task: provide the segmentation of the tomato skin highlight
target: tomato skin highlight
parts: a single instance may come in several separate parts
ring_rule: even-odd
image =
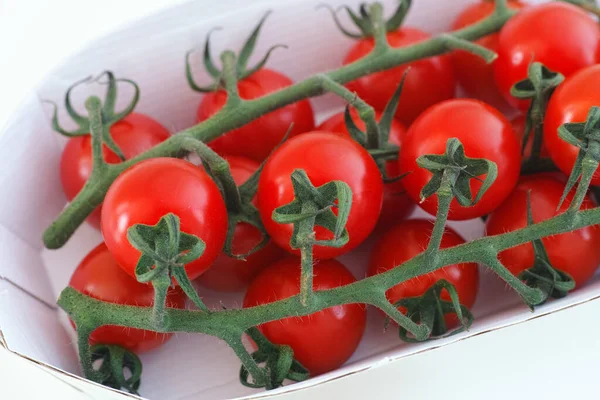
[[[594,65],[581,71],[564,81],[554,92],[548,105],[544,122],[544,143],[553,161],[565,174],[570,175],[572,169],[580,149],[559,138],[558,128],[564,123],[577,122],[585,122],[591,106],[600,106],[600,65]],[[600,185],[600,174],[597,170],[592,177],[592,185]]]
[[[302,100],[264,115],[240,128],[231,131],[209,143],[210,147],[219,154],[246,157],[261,163],[281,141],[291,124],[295,123],[289,137],[313,130],[315,125],[312,106],[308,100]],[[292,85],[293,81],[285,75],[273,70],[263,68],[238,82],[238,91],[241,98],[247,100],[255,99]],[[216,114],[225,104],[227,97],[227,92],[221,89],[204,95],[197,110],[196,121],[201,122]]]
[[[127,238],[127,229],[135,224],[155,225],[165,214],[172,213],[179,217],[182,231],[196,236],[205,242],[206,248],[203,255],[198,259],[186,265],[185,269],[190,279],[195,279],[209,267],[221,251],[226,237],[227,227],[227,213],[225,203],[217,186],[203,169],[185,160],[170,158],[156,158],[143,161],[133,166],[121,174],[113,183],[106,194],[102,214],[102,232],[108,248],[117,261],[126,272],[135,278],[135,268],[141,253],[130,244]]]
[[[583,68],[597,63],[597,48],[600,42],[600,33],[597,22],[586,13],[576,6],[561,2],[551,2],[527,7],[507,22],[500,32],[497,52],[498,56],[494,63],[494,71],[496,83],[506,99],[509,103],[523,112],[527,111],[530,101],[515,99],[510,93],[511,87],[517,82],[526,78],[529,64],[533,61],[541,62],[552,71],[559,72],[568,77]]]
[[[383,203],[378,225],[388,225],[406,218],[411,214],[415,207],[414,203],[407,195],[400,179],[399,181],[384,184]],[[344,121],[344,113],[339,113],[332,116],[318,126],[317,130],[321,130],[341,134],[351,138]],[[394,119],[392,122],[389,137],[389,142],[400,147],[401,147],[404,135],[406,134],[406,129],[402,123]],[[391,160],[386,163],[385,167],[388,177],[392,178],[399,176],[398,166],[396,160]],[[366,132],[366,127],[355,109],[351,108],[350,112],[354,122],[361,131]],[[382,116],[381,112],[376,111],[376,120],[379,121]]]
[[[224,292],[237,292],[245,289],[261,270],[278,259],[283,257],[286,253],[275,244],[271,240],[266,246],[246,257],[246,261],[236,259],[228,256],[223,252],[217,257],[212,266],[195,280],[201,285],[212,290]],[[239,223],[235,228],[232,249],[234,254],[246,254],[262,241],[262,236],[259,230],[247,223]],[[241,186],[259,168],[259,164],[252,160],[243,157],[225,156],[224,158],[229,162],[231,173],[236,185]]]
[[[451,53],[451,57],[457,79],[460,84],[468,95],[481,100],[499,109],[504,109],[508,106],[504,98],[496,85],[494,77],[493,65],[485,62],[482,58],[461,50],[456,50]],[[457,18],[453,24],[452,30],[459,30],[480,21],[493,13],[495,6],[493,2],[483,0],[467,7]],[[499,33],[493,33],[475,41],[475,43],[493,51],[497,51],[499,37]],[[510,0],[506,3],[510,9],[520,9],[526,5],[519,1]]]
[[[427,248],[432,232],[434,222],[422,219],[415,219],[401,222],[382,235],[372,250],[367,275],[372,276],[385,272],[423,252]],[[386,293],[386,297],[393,304],[404,298],[421,296],[434,284],[441,279],[445,279],[455,286],[459,297],[460,303],[470,309],[475,303],[479,285],[479,271],[476,263],[451,264],[433,272],[414,278],[392,287]],[[451,228],[446,227],[441,243],[440,248],[445,249],[465,243],[464,239]],[[459,325],[457,314],[445,314],[445,320],[448,330]],[[452,301],[445,289],[440,296],[444,301]],[[406,314],[405,308],[400,306],[399,310]]]
[[[143,114],[131,113],[121,120],[115,123],[110,129],[111,136],[123,153],[126,159],[130,159],[162,142],[170,137],[170,132],[163,126],[153,119]],[[92,171],[92,158],[91,135],[69,138],[61,156],[60,169],[61,181],[64,193],[69,201],[73,200],[86,183]],[[98,206],[86,220],[94,227],[100,229],[101,206]],[[104,145],[103,150],[104,160],[111,165],[121,162],[116,154]]]
[[[406,69],[411,67],[406,79],[395,116],[406,125],[410,125],[418,116],[423,111],[434,104],[454,97],[456,90],[456,80],[450,58],[446,55],[441,55],[419,60],[384,71],[373,73],[346,84],[348,89],[355,92],[366,102],[378,110],[383,110],[399,84]],[[403,27],[397,31],[387,32],[387,38],[390,46],[394,48],[405,47],[428,39],[432,36],[416,28]],[[374,38],[366,38],[358,40],[354,46],[349,50],[343,62],[346,65],[364,57],[374,49]]]
[[[464,220],[480,217],[494,210],[511,192],[519,178],[521,162],[520,145],[510,123],[502,114],[492,107],[478,100],[466,99],[455,99],[437,104],[426,111],[409,129],[399,155],[399,173],[409,173],[402,181],[407,193],[419,206],[432,215],[436,215],[437,207],[437,193],[419,204],[421,190],[432,176],[431,172],[418,166],[415,160],[420,156],[428,154],[444,154],[447,140],[451,138],[458,138],[464,146],[465,156],[473,158],[485,158],[496,163],[498,168],[498,176],[492,185],[477,204],[471,207],[461,207],[455,199],[451,203],[448,219],[453,220]],[[470,184],[473,197],[481,186],[481,182],[471,178]]]
[[[108,250],[105,244],[101,243],[84,258],[72,275],[69,286],[82,293],[96,299],[112,303],[144,307],[152,307],[154,302],[154,292],[152,286],[140,283],[123,271]],[[112,344],[119,345],[133,352],[137,353],[155,349],[170,339],[174,335],[170,333],[159,333],[145,330],[116,326],[106,325],[100,327],[93,331],[90,337],[90,345],[99,344]],[[182,290],[178,288],[169,289],[166,299],[166,307],[181,309],[185,308],[185,296]]]
[[[295,169],[304,169],[315,188],[334,180],[341,180],[347,183],[352,191],[352,205],[346,227],[349,233],[349,243],[340,248],[314,246],[313,253],[315,259],[324,259],[333,258],[345,253],[356,247],[369,236],[379,217],[383,196],[383,184],[380,171],[368,152],[353,140],[328,132],[314,131],[290,139],[280,146],[266,162],[259,181],[258,196],[258,206],[263,224],[273,240],[277,245],[293,254],[300,254],[299,250],[292,249],[289,244],[293,230],[293,224],[279,224],[272,220],[272,214],[275,209],[291,202],[294,197],[292,182],[290,176]],[[332,239],[332,233],[320,226],[315,226],[316,240]]]
[[[556,209],[565,186],[565,181],[548,174],[544,175],[529,175],[521,178],[515,189],[502,205],[492,212],[486,222],[486,231],[488,236],[510,232],[527,226],[527,193],[530,192],[533,218],[536,224],[566,211],[574,196],[574,191],[571,191],[557,213]],[[591,278],[600,263],[600,226],[590,226],[575,231],[546,237],[542,239],[551,263],[553,267],[567,273],[573,277],[578,287]],[[534,260],[533,244],[528,243],[503,251],[499,254],[499,259],[516,277],[525,270],[533,266]],[[587,196],[580,209],[584,210],[591,209],[597,205]]]
[[[336,369],[349,359],[356,349],[363,335],[366,324],[366,307],[362,304],[346,304],[325,309],[304,317],[291,317],[262,324],[258,328],[269,340],[276,344],[288,344],[294,351],[294,357],[314,376]],[[248,289],[243,304],[244,308],[265,304],[284,299],[299,294],[301,269],[299,258],[289,257],[270,265],[257,276]],[[335,260],[324,260],[314,265],[314,291],[324,290],[347,285],[357,281],[344,265]]]

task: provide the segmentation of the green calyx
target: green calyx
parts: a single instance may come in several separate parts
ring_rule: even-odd
[[[167,293],[174,279],[181,288],[199,309],[205,312],[210,312],[195,290],[185,270],[185,265],[201,257],[206,247],[205,243],[196,236],[181,232],[179,217],[173,214],[167,214],[155,225],[136,224],[130,227],[127,232],[127,237],[132,246],[141,252],[135,271],[137,280],[142,283],[151,282],[155,290],[154,311],[154,320],[160,330],[169,323],[165,319],[165,309]]]
[[[568,212],[573,213],[579,209],[586,195],[589,186],[600,161],[600,107],[593,107],[590,108],[585,122],[577,123],[566,123],[559,127],[558,132],[560,138],[572,145],[580,149],[557,209],[559,209],[569,193],[579,179],[580,181],[573,200],[570,205]]]
[[[402,299],[393,304],[397,307],[401,307],[406,309],[406,314],[415,322],[427,327],[429,334],[426,338],[416,338],[408,333],[404,327],[399,327],[399,335],[400,339],[406,342],[419,342],[446,337],[468,330],[473,321],[473,316],[468,308],[460,304],[459,298],[456,289],[452,284],[445,280],[440,280],[433,285],[421,296]],[[461,323],[461,327],[454,330],[447,334],[448,330],[445,319],[447,314],[455,314]],[[441,295],[444,290],[449,294],[451,301],[442,300]],[[386,320],[386,327],[389,322],[389,317]]]
[[[345,36],[356,39],[375,37],[378,35],[378,31],[383,33],[387,32],[396,31],[402,24],[412,4],[412,0],[400,0],[396,9],[389,19],[383,21],[382,8],[380,3],[374,3],[368,6],[365,2],[360,5],[357,13],[347,6],[342,6],[335,10],[331,7],[325,4],[320,6],[329,10],[338,28]],[[337,12],[343,8],[359,32],[352,32],[345,28],[338,17]]]
[[[258,329],[254,327],[247,330],[246,332],[252,339],[258,348],[251,356],[257,364],[265,364],[261,369],[263,373],[263,378],[257,382],[255,377],[250,381],[251,376],[246,366],[242,365],[240,369],[239,376],[240,382],[245,386],[253,388],[264,388],[268,390],[274,389],[283,385],[284,380],[290,380],[296,382],[305,380],[309,378],[309,371],[294,359],[294,353],[291,347],[284,345],[276,345],[267,340]]]
[[[533,130],[534,136],[531,157],[524,166],[524,171],[533,168],[539,161],[542,146],[543,130],[543,123],[548,102],[556,87],[564,80],[564,76],[557,72],[552,71],[539,62],[533,62],[529,65],[527,78],[516,83],[511,89],[511,95],[517,99],[526,100],[531,100],[526,119],[525,130],[522,145],[522,152],[523,154],[531,133]]]
[[[117,122],[123,119],[133,111],[139,100],[140,92],[138,85],[133,81],[129,79],[119,78],[115,78],[114,73],[110,71],[105,71],[96,78],[88,77],[75,83],[69,87],[65,95],[65,109],[73,121],[78,125],[77,129],[70,131],[62,128],[58,120],[58,107],[54,102],[48,101],[44,101],[53,105],[52,129],[67,137],[75,137],[89,134],[91,129],[90,122],[90,118],[84,116],[80,114],[74,109],[71,99],[71,94],[74,89],[84,83],[98,82],[107,86],[104,102],[101,112],[103,125],[102,138],[104,144],[118,156],[123,162],[125,159],[123,153],[115,142],[110,134],[110,127]],[[116,110],[118,87],[118,82],[124,82],[130,84],[134,89],[134,96],[128,105],[121,111]],[[106,75],[106,81],[100,80]]]
[[[261,29],[270,13],[270,11],[263,16],[258,24],[247,39],[239,52],[235,66],[235,75],[239,81],[253,74],[265,66],[272,52],[278,48],[287,48],[287,46],[279,44],[271,47],[259,62],[249,68],[248,63],[255,48]],[[213,62],[210,47],[210,37],[213,32],[222,28],[218,27],[208,32],[203,51],[203,62],[205,69],[213,79],[213,83],[208,86],[202,86],[197,84],[194,80],[190,61],[190,58],[193,51],[189,51],[186,55],[186,67],[185,71],[187,80],[190,87],[194,90],[203,93],[213,92],[224,86],[223,78],[224,71],[220,70]]]
[[[537,239],[532,241],[534,253],[534,263],[532,267],[522,272],[519,276],[528,286],[539,288],[542,292],[546,299],[550,297],[557,298],[565,297],[569,291],[575,289],[575,283],[572,277],[568,274],[553,267],[551,263],[545,247],[541,239]],[[528,191],[527,198],[527,221],[529,226],[534,224],[531,207],[530,194]]]
[[[100,366],[95,370],[94,379],[97,383],[119,390],[126,390],[130,393],[138,395],[138,390],[141,383],[142,365],[141,361],[137,355],[117,345],[112,345],[98,344],[91,347],[91,359],[93,364],[101,360]],[[129,371],[128,378],[125,377],[125,370]]]

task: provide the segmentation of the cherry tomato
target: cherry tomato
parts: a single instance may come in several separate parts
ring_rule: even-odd
[[[449,56],[435,56],[416,61],[384,71],[374,73],[360,78],[347,84],[348,89],[355,92],[365,101],[376,109],[383,110],[400,82],[406,69],[410,66],[410,71],[406,78],[396,115],[399,120],[408,125],[414,121],[420,113],[435,103],[455,97],[456,80]],[[396,48],[408,46],[429,39],[430,35],[418,29],[404,27],[397,31],[387,32],[387,38],[390,46]],[[344,60],[344,66],[364,57],[374,49],[374,38],[366,38],[358,41],[348,52]]]
[[[372,251],[369,263],[368,276],[372,276],[389,270],[409,260],[422,252],[427,248],[433,230],[433,221],[417,219],[404,221],[396,225],[384,234],[378,241]],[[461,304],[470,309],[475,302],[479,283],[479,275],[477,263],[452,264],[430,273],[416,277],[390,288],[386,293],[386,297],[393,304],[404,298],[421,296],[434,284],[440,280],[446,280],[455,286]],[[464,239],[452,229],[447,227],[442,238],[440,249],[453,247],[465,243]],[[450,329],[460,324],[456,314],[445,314],[446,326]],[[452,301],[445,289],[441,294],[441,300]],[[400,307],[401,312],[406,313],[405,309]]]
[[[551,70],[562,73],[567,78],[582,68],[595,64],[597,60],[597,48],[600,42],[600,33],[597,22],[585,12],[573,5],[562,2],[551,2],[526,8],[507,22],[500,32],[497,51],[498,57],[494,63],[494,70],[496,83],[507,101],[512,105],[526,112],[530,101],[519,100],[511,96],[510,89],[515,83],[526,78],[529,64],[533,61],[539,61]]]
[[[318,187],[334,180],[341,180],[348,184],[352,191],[352,204],[346,227],[349,234],[349,243],[340,248],[314,246],[313,256],[318,259],[334,258],[349,251],[366,239],[373,229],[379,217],[383,196],[383,182],[376,164],[367,151],[351,139],[327,132],[316,131],[297,136],[287,141],[276,150],[266,162],[259,181],[258,194],[258,206],[264,226],[274,242],[281,247],[295,254],[299,254],[299,250],[291,249],[290,244],[293,228],[293,224],[278,224],[272,220],[272,214],[275,209],[291,202],[294,198],[292,182],[290,176],[294,170],[303,168],[314,186]],[[333,237],[331,232],[320,226],[315,226],[316,240],[325,240]]]
[[[495,162],[498,168],[498,176],[492,185],[477,204],[471,207],[461,207],[456,200],[452,201],[448,218],[452,220],[464,220],[482,216],[494,210],[510,193],[519,178],[521,161],[519,141],[508,120],[494,108],[480,101],[467,99],[455,99],[438,104],[427,110],[409,129],[399,155],[399,165],[400,173],[409,173],[402,181],[409,195],[415,202],[419,201],[421,190],[433,175],[428,170],[418,167],[416,160],[420,156],[430,154],[444,154],[447,140],[451,138],[457,138],[462,142],[466,156],[472,158],[484,158]],[[437,209],[437,194],[418,204],[426,211],[435,216]],[[474,196],[481,186],[481,182],[475,179],[470,179],[471,192]]]
[[[266,323],[257,327],[272,343],[289,345],[293,349],[295,358],[314,376],[336,369],[349,359],[356,349],[363,335],[366,324],[366,307],[361,304],[348,304],[331,307],[303,317],[292,317]],[[258,275],[248,288],[243,305],[246,308],[269,303],[299,294],[301,269],[299,258],[287,257],[269,266]],[[350,284],[357,281],[343,264],[335,260],[325,260],[314,265],[314,278],[313,285],[315,291],[330,289]]]
[[[392,183],[386,183],[384,186],[383,203],[379,222],[387,224],[396,222],[405,218],[410,215],[415,206],[411,199],[407,196],[400,180]],[[344,121],[344,113],[339,113],[332,116],[322,123],[317,129],[346,135],[350,137]],[[404,136],[406,132],[406,128],[398,120],[393,120],[390,131],[389,142],[400,147]],[[385,164],[386,174],[391,178],[399,176],[397,163],[394,159]],[[365,132],[366,127],[355,109],[351,109],[351,115],[358,128]],[[382,114],[376,111],[376,118],[378,122],[381,118]]]
[[[592,106],[600,106],[600,65],[595,65],[581,71],[564,81],[553,94],[548,105],[544,122],[544,142],[553,161],[565,173],[569,176],[580,149],[559,138],[558,129],[563,123],[578,122],[585,122],[589,111]],[[600,172],[595,172],[592,181],[592,185],[600,185]]]
[[[185,269],[190,279],[194,279],[204,272],[220,253],[226,237],[227,227],[227,210],[219,189],[204,170],[184,160],[169,158],[156,158],[143,161],[134,165],[119,176],[113,183],[106,194],[102,214],[102,231],[106,245],[117,261],[126,272],[135,277],[135,268],[141,253],[130,244],[127,238],[127,229],[136,224],[155,225],[165,214],[172,213],[179,217],[182,231],[196,236],[205,242],[206,249],[200,258],[186,265]]]
[[[169,131],[155,120],[143,114],[132,113],[110,127],[111,136],[127,159],[132,158],[165,140],[170,136]],[[75,197],[83,187],[91,174],[92,164],[91,135],[70,138],[62,154],[60,168],[61,180],[64,192],[69,202]],[[120,162],[119,156],[103,145],[103,155],[106,163],[115,164]],[[101,205],[91,213],[87,220],[92,226],[100,228]]]
[[[140,283],[122,270],[103,242],[86,256],[72,275],[69,285],[76,290],[93,298],[112,303],[144,307],[151,307],[154,302],[154,292],[152,286]],[[90,344],[116,344],[136,353],[150,350],[160,346],[172,337],[172,333],[158,333],[150,331],[118,326],[104,325],[93,331],[90,337]],[[166,300],[166,307],[185,309],[185,295],[180,288],[169,289]]]
[[[527,193],[530,192],[530,197],[533,219],[536,224],[566,211],[575,194],[572,190],[557,213],[556,209],[565,187],[565,182],[550,176],[529,175],[521,179],[509,197],[489,217],[486,222],[487,235],[495,235],[516,230],[527,226]],[[546,237],[542,239],[550,261],[553,267],[567,273],[572,276],[578,287],[592,277],[600,262],[600,228],[596,226],[590,226],[575,231]],[[533,266],[534,260],[533,244],[528,243],[504,251],[499,254],[499,259],[514,275],[518,275],[523,271]],[[595,204],[590,198],[586,198],[582,204],[581,210],[594,208]]]
[[[269,264],[284,256],[285,252],[271,241],[264,247],[248,256],[244,261],[227,256],[223,251],[216,259],[211,267],[197,279],[200,284],[212,290],[228,292],[236,292],[246,288],[256,275]],[[262,236],[259,230],[247,223],[239,223],[236,227],[232,247],[233,254],[243,254],[247,253],[257,246],[262,240]],[[258,169],[259,164],[249,159],[240,157],[226,156],[225,158],[229,163],[233,179],[238,186],[243,184]]]
[[[494,79],[493,66],[485,62],[482,58],[462,50],[458,50],[451,53],[452,60],[457,79],[468,95],[484,101],[498,108],[503,109],[507,107],[506,102],[497,87]],[[458,16],[453,25],[453,30],[459,30],[480,21],[493,13],[495,6],[493,2],[484,0],[469,6]],[[499,34],[495,33],[486,36],[476,41],[476,43],[493,51],[497,51]],[[521,1],[509,0],[506,4],[512,9],[519,9],[525,6]]]
[[[269,113],[208,143],[217,153],[222,154],[247,157],[261,163],[283,138],[291,124],[294,124],[290,136],[309,131],[314,129],[314,119],[312,107],[308,100],[302,100]],[[261,97],[293,84],[292,80],[283,74],[269,69],[264,68],[238,82],[238,89],[241,99],[251,100]],[[215,92],[209,93],[204,96],[197,110],[197,122],[204,121],[219,111],[224,105],[227,99],[227,93],[222,89]]]
[[[517,135],[518,139],[522,146],[525,134],[526,116],[520,115],[511,120],[511,122],[513,129]],[[533,145],[534,136],[534,132],[532,131],[529,136],[525,150],[523,156],[524,159],[530,158]],[[542,143],[541,151],[540,152],[540,156],[544,158],[548,158],[549,154],[544,143]]]

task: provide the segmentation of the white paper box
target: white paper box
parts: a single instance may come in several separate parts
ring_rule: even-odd
[[[78,79],[110,68],[120,76],[133,78],[140,86],[143,94],[136,110],[151,115],[175,132],[192,124],[200,95],[190,90],[184,78],[184,53],[191,48],[200,48],[209,29],[220,25],[225,29],[213,36],[212,49],[238,48],[254,25],[267,9],[275,10],[265,26],[255,54],[261,55],[274,43],[287,43],[291,49],[274,53],[268,66],[284,71],[295,80],[338,66],[352,41],[339,34],[326,10],[314,11],[320,0],[289,0],[285,1],[257,1],[233,8],[226,13],[213,14],[203,2],[184,4],[136,22],[92,44],[50,73],[26,99],[0,134],[0,186],[3,190],[0,206],[0,345],[49,369],[56,375],[72,381],[80,371],[74,343],[75,337],[63,313],[56,309],[55,300],[80,260],[101,240],[100,234],[85,224],[65,247],[57,251],[44,250],[41,241],[42,232],[66,203],[58,177],[58,162],[64,140],[50,131],[50,109],[40,104],[40,99],[51,99],[60,103],[67,87]],[[476,321],[470,331],[447,339],[415,345],[401,345],[393,329],[382,335],[383,318],[376,312],[370,311],[367,333],[357,352],[342,369],[274,391],[267,395],[309,388],[345,376],[360,376],[393,364],[400,364],[429,353],[425,350],[469,344],[469,338],[589,301],[600,296],[600,280],[596,279],[568,297],[539,307],[533,315],[491,272],[483,270],[480,296],[474,310]],[[237,381],[239,362],[225,344],[213,338],[197,335],[179,334],[162,348],[142,356],[144,371],[141,394],[154,399],[209,399],[251,395],[262,397],[265,393],[243,387]],[[406,23],[433,33],[446,30],[457,13],[470,0],[416,0]],[[341,259],[359,278],[364,276],[369,243]],[[320,118],[340,108],[341,103],[331,95],[312,100]],[[468,239],[480,236],[483,228],[479,222],[450,223]],[[204,293],[214,305],[220,300],[231,306],[239,306],[242,296]],[[85,97],[100,88],[89,87],[78,90],[74,97],[74,104],[82,104]],[[77,386],[100,393],[107,390],[87,381]],[[195,74],[198,80],[207,80],[196,57]],[[413,383],[401,380],[399,392],[414,390]],[[328,0],[335,7],[343,3],[355,6],[358,0]],[[395,4],[395,0],[387,0],[388,11]],[[127,102],[126,89],[119,98]],[[66,114],[59,115],[67,123]],[[429,366],[435,371],[436,362]]]

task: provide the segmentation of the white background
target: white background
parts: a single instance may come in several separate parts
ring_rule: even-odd
[[[599,391],[597,358],[600,353],[600,340],[597,335],[600,315],[600,300],[592,302],[523,324],[484,334],[460,343],[326,384],[302,393],[290,394],[285,398],[384,398],[428,399],[442,387],[446,388],[446,399],[555,399],[564,398],[597,399]],[[103,32],[110,31],[134,17],[148,14],[182,0],[49,0],[0,0],[0,126],[3,125],[26,91],[37,83],[48,69],[60,60]],[[83,399],[96,398],[83,393],[77,387],[63,382],[27,361],[0,350],[0,398],[18,399],[22,398]],[[472,370],[458,370],[452,367],[452,361],[459,358],[471,360]],[[438,365],[434,370],[424,370],[424,365]],[[231,6],[236,0],[218,0]]]

